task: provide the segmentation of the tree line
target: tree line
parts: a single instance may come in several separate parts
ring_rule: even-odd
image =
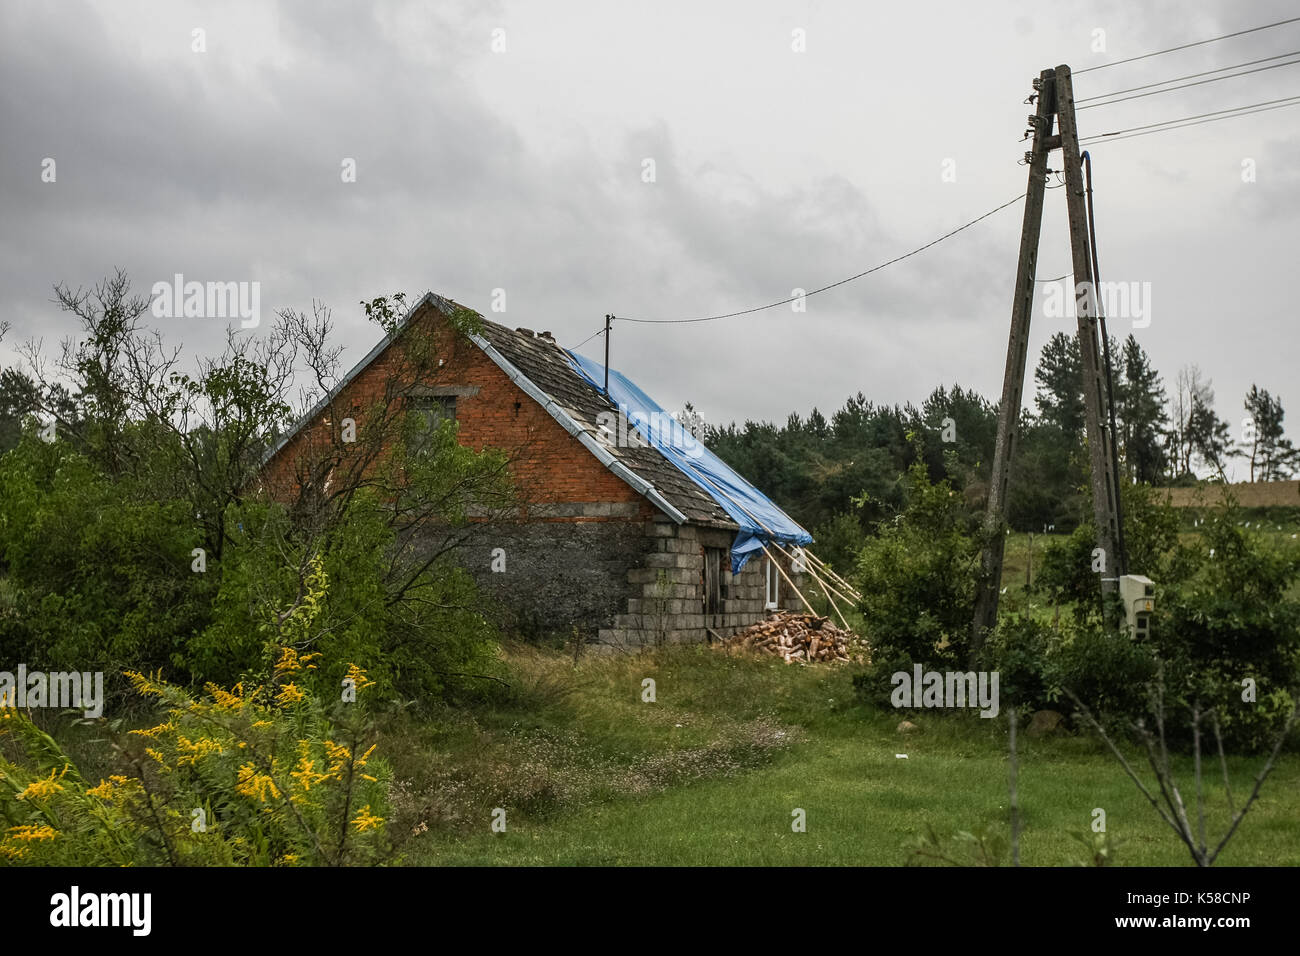
[[[688,403],[684,417],[702,429],[706,445],[830,544],[869,528],[900,509],[904,495],[899,479],[919,454],[933,481],[947,480],[974,505],[986,494],[999,406],[973,390],[957,385],[936,387],[920,406],[876,404],[859,391],[828,417],[816,408],[805,416],[793,411],[782,426],[766,421],[708,425]],[[1282,400],[1253,383],[1243,402],[1244,422],[1237,438],[1216,411],[1212,381],[1194,364],[1180,370],[1170,390],[1132,333],[1123,342],[1109,341],[1120,464],[1126,482],[1156,486],[1185,486],[1206,478],[1225,482],[1231,461],[1241,459],[1252,482],[1284,480],[1300,469],[1300,452],[1285,435]],[[1022,410],[1019,444],[1014,458],[1008,521],[1012,529],[1069,531],[1087,518],[1087,461],[1082,363],[1076,336],[1058,331],[1044,345],[1035,368],[1033,408]]]

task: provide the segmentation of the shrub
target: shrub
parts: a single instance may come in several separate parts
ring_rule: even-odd
[[[986,669],[999,672],[999,694],[1004,705],[1011,705],[1023,710],[1041,709],[1051,704],[1051,681],[1048,671],[1049,655],[1054,642],[1051,629],[1026,613],[1019,613],[1003,619],[988,640],[985,647],[983,662]]]
[[[892,521],[882,522],[875,537],[868,540],[858,557],[857,584],[863,598],[861,606],[874,656],[879,658],[904,656],[911,662],[945,668],[964,660],[969,642],[979,557],[979,542],[963,500],[946,480],[932,484],[922,463],[916,462],[903,477],[905,507]]]

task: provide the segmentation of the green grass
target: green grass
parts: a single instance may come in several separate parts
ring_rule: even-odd
[[[576,670],[564,658],[528,653],[513,660],[521,688],[515,701],[442,734],[443,784],[463,785],[459,812],[411,841],[404,856],[407,863],[474,865],[903,865],[913,843],[929,826],[942,835],[981,828],[1006,833],[1008,816],[1007,720],[923,713],[911,717],[922,731],[904,738],[895,728],[903,714],[876,711],[854,702],[848,668],[787,666],[777,661],[730,658],[706,648],[674,648],[649,656],[584,661]],[[1190,865],[1189,854],[1096,739],[1083,733],[1039,740],[1020,739],[1021,863],[1028,865],[1074,865],[1086,854],[1069,832],[1088,830],[1095,807],[1105,810],[1109,835],[1120,841],[1119,865]],[[1300,865],[1300,754],[1282,756],[1259,799],[1220,860],[1220,865]],[[1221,834],[1226,816],[1217,764],[1207,763],[1209,834]],[[1263,757],[1229,759],[1234,797],[1242,802]],[[542,793],[520,783],[520,775],[546,777],[544,754],[559,761]],[[492,808],[507,809],[506,833],[490,831]],[[640,702],[642,678],[656,680],[656,703]],[[1179,778],[1185,799],[1195,799],[1189,760]],[[792,832],[792,810],[806,811],[807,832]],[[396,762],[400,772],[417,764],[417,747]],[[538,687],[550,689],[539,718]]]

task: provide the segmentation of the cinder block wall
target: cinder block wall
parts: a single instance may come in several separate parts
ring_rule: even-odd
[[[626,572],[631,592],[625,613],[618,615],[611,626],[603,627],[597,632],[600,643],[616,646],[634,646],[709,640],[715,635],[724,638],[766,616],[765,603],[764,556],[751,558],[737,576],[730,576],[729,552],[735,537],[735,531],[686,525],[677,526],[665,518],[644,523],[648,547],[641,563]],[[729,575],[728,598],[724,601],[721,614],[705,616],[704,572],[705,548],[722,548],[728,553],[723,574]],[[781,607],[797,606],[798,600],[783,583],[779,594]]]

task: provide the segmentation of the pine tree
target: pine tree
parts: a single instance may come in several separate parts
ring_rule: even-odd
[[[1254,427],[1241,444],[1240,455],[1249,461],[1250,482],[1282,480],[1289,477],[1295,467],[1300,464],[1300,453],[1284,435],[1283,424],[1284,412],[1280,401],[1253,383],[1245,398],[1244,407],[1253,422]]]
[[[1167,461],[1166,444],[1169,419],[1165,408],[1166,394],[1160,375],[1150,364],[1149,358],[1131,333],[1123,344],[1122,357],[1116,370],[1116,398],[1120,423],[1120,444],[1128,474],[1134,481],[1151,484],[1157,482],[1165,470]]]
[[[1076,337],[1059,331],[1052,335],[1043,348],[1034,376],[1038,387],[1035,401],[1041,421],[1057,426],[1070,439],[1081,439],[1085,421],[1083,391],[1082,364]]]
[[[1219,417],[1212,406],[1213,394],[1207,383],[1208,401],[1200,394],[1193,394],[1187,426],[1187,440],[1192,450],[1204,465],[1213,469],[1221,480],[1226,481],[1224,465],[1232,450],[1232,443],[1227,422]]]

